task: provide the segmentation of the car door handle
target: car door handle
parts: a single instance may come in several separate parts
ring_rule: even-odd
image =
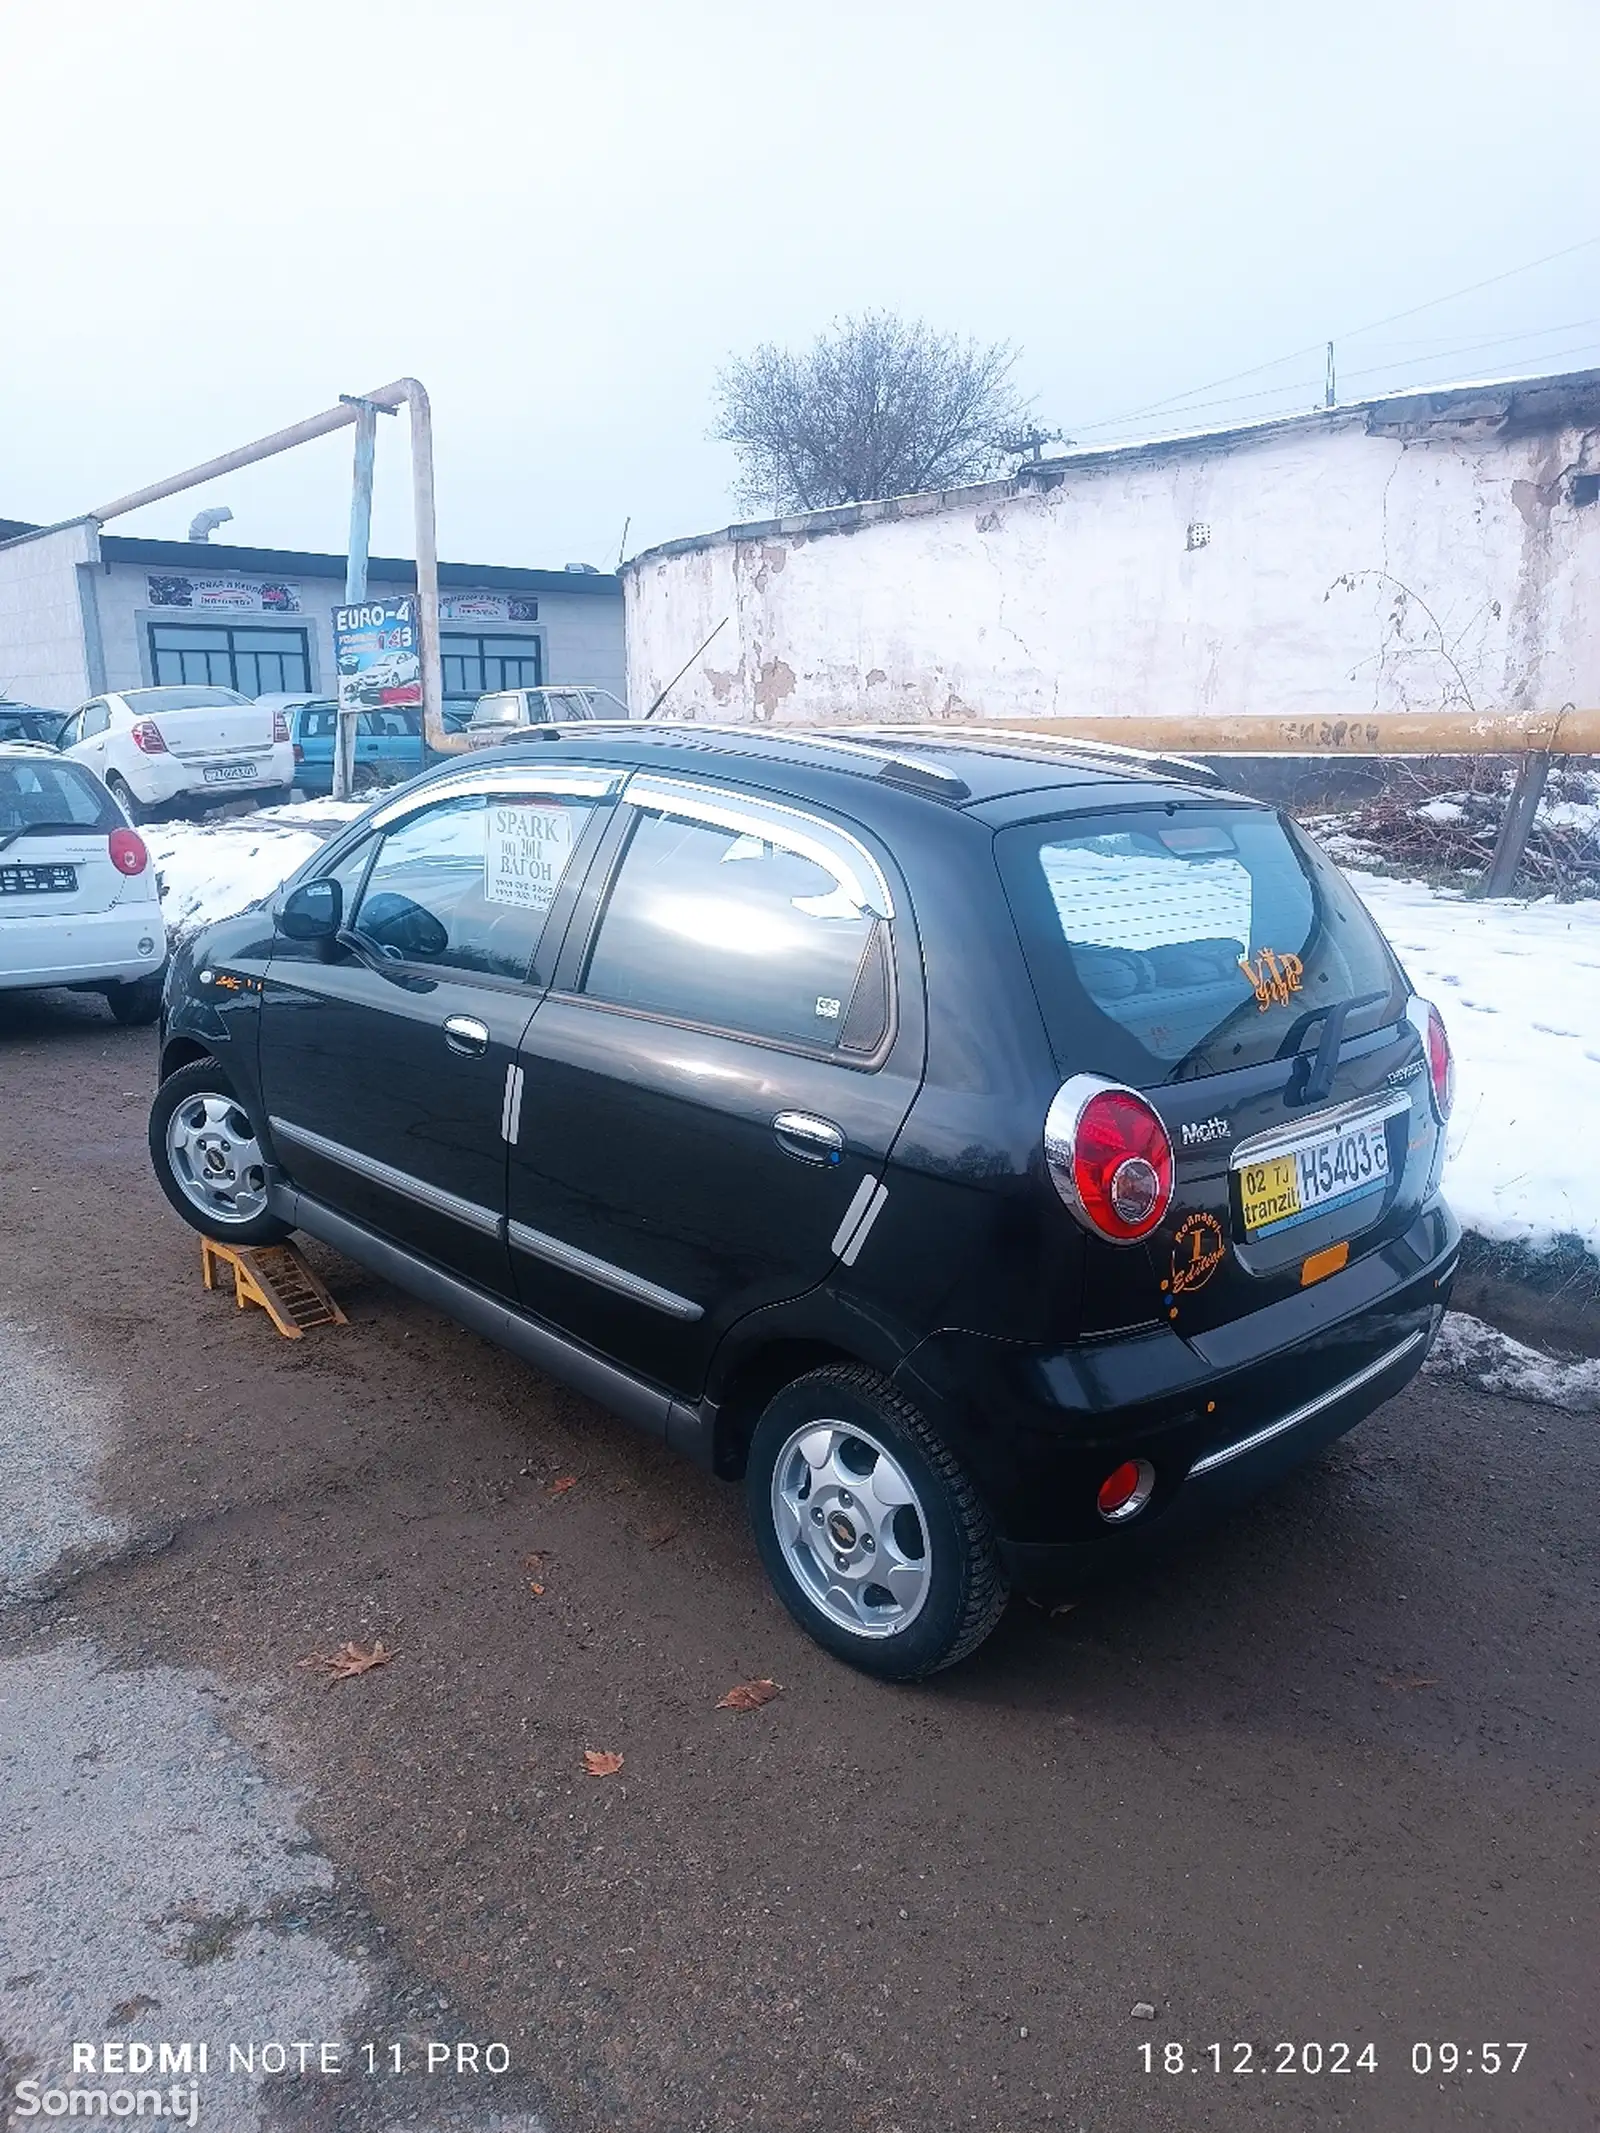
[[[816,1164],[836,1165],[841,1159],[846,1139],[842,1130],[833,1122],[815,1115],[796,1112],[782,1112],[773,1119],[773,1130],[780,1147],[797,1159]]]
[[[445,1019],[443,1026],[447,1046],[459,1054],[472,1057],[482,1057],[487,1051],[490,1033],[486,1025],[474,1018],[462,1015],[453,1015]]]

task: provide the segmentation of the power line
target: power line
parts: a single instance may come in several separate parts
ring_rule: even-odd
[[[1599,234],[1475,283],[1372,322],[1334,335],[1335,341],[1351,339],[1423,313],[1600,244]],[[1096,431],[1179,407],[1199,394],[1258,375],[1309,355],[1323,353],[1325,341],[1319,341],[1271,360],[1096,423],[1068,424],[1074,435]]]

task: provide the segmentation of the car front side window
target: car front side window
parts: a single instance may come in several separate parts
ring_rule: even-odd
[[[520,981],[527,978],[549,911],[593,807],[589,800],[567,796],[474,793],[453,797],[400,821],[383,836],[349,926],[366,945],[388,960]]]

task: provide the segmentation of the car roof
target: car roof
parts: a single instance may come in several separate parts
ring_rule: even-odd
[[[473,763],[528,761],[529,750],[566,743],[592,760],[689,774],[718,772],[749,783],[859,806],[864,785],[892,788],[946,808],[974,811],[1002,798],[1078,787],[1085,805],[1128,783],[1158,789],[1215,789],[1216,774],[1199,764],[1096,744],[1091,739],[969,727],[953,730],[900,726],[803,727],[721,726],[699,722],[567,721],[525,729],[497,747],[473,752]]]
[[[0,755],[21,757],[27,759],[43,756],[55,762],[68,762],[72,760],[48,743],[17,737],[13,738],[0,738]],[[84,768],[80,764],[74,768]]]

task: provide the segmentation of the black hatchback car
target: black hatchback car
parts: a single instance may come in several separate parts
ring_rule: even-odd
[[[1447,1302],[1460,1234],[1438,1190],[1452,1078],[1446,1035],[1339,871],[1293,822],[1178,765],[1012,735],[592,725],[533,729],[515,745],[454,762],[379,801],[267,901],[202,933],[174,957],[164,1009],[151,1155],[172,1206],[198,1230],[249,1243],[309,1232],[745,1486],[759,1550],[790,1613],[833,1653],[882,1677],[916,1679],[974,1650],[1014,1589],[1059,1588],[1213,1512],[1348,1430],[1420,1368]]]

